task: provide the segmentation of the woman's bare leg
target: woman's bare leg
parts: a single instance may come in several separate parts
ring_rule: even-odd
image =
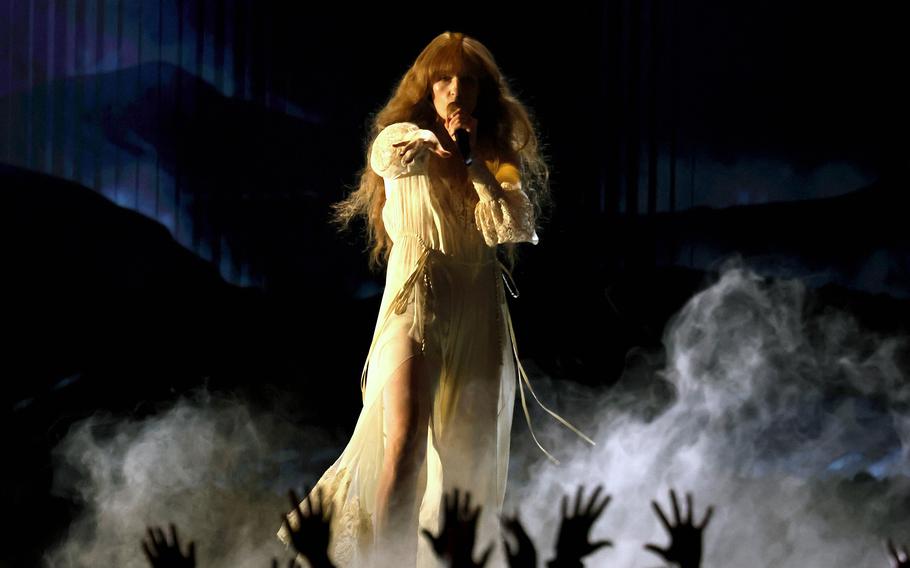
[[[384,428],[387,436],[383,469],[380,475],[377,499],[376,540],[380,555],[391,554],[404,566],[413,565],[412,559],[416,559],[417,543],[417,499],[416,490],[419,473],[426,456],[427,433],[432,393],[430,378],[425,357],[418,350],[416,355],[403,362],[395,371],[384,388],[383,396]]]

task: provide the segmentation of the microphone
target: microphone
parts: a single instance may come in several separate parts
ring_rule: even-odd
[[[470,134],[463,128],[457,128],[454,135],[456,143],[460,153],[463,156],[465,165],[470,166],[473,161],[471,156],[470,141]],[[457,102],[452,102],[447,105],[447,115],[450,116],[461,107]]]

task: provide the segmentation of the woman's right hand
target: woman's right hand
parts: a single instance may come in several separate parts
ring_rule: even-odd
[[[409,141],[402,141],[392,144],[393,147],[398,149],[398,153],[401,158],[401,163],[405,165],[409,164],[413,161],[420,151],[427,149],[444,158],[450,158],[452,153],[444,148],[434,133],[430,130],[422,130],[415,138]]]

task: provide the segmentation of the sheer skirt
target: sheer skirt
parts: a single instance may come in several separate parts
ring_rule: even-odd
[[[500,548],[498,518],[505,495],[516,373],[509,334],[504,319],[505,300],[498,263],[493,255],[474,259],[458,259],[426,247],[416,238],[399,239],[392,250],[380,312],[364,374],[363,407],[349,443],[334,464],[323,475],[313,489],[322,488],[324,501],[334,503],[333,535],[329,555],[339,568],[366,565],[372,554],[379,478],[382,472],[386,439],[382,393],[396,370],[411,357],[423,357],[429,371],[427,388],[433,394],[427,433],[427,450],[414,489],[417,496],[417,567],[438,566],[428,540],[419,534],[422,527],[437,535],[444,512],[443,496],[455,488],[472,493],[471,505],[484,507],[478,523],[478,551],[492,542]],[[279,536],[287,543],[287,535],[281,530]],[[294,513],[289,518],[292,525],[297,524]]]

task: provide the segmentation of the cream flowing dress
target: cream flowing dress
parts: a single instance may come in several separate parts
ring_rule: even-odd
[[[372,544],[377,490],[384,459],[383,388],[394,371],[410,357],[424,356],[431,370],[433,399],[427,435],[427,454],[417,485],[418,526],[438,535],[444,511],[443,495],[455,488],[471,491],[471,505],[483,507],[478,523],[477,556],[493,541],[500,548],[498,516],[501,511],[506,489],[516,379],[520,388],[523,408],[530,428],[522,378],[537,399],[518,358],[514,332],[505,295],[504,279],[512,276],[496,255],[496,244],[511,242],[538,243],[532,206],[520,183],[501,182],[501,192],[472,179],[472,183],[481,200],[474,205],[446,187],[445,179],[432,177],[429,150],[421,150],[409,164],[403,164],[394,143],[430,134],[413,123],[401,122],[384,128],[371,146],[370,167],[384,179],[386,200],[381,216],[393,244],[388,261],[385,286],[376,326],[361,379],[363,406],[351,438],[337,461],[324,473],[310,493],[321,487],[325,505],[334,504],[330,558],[340,568],[364,565]],[[418,533],[417,568],[438,566],[428,540]],[[538,401],[544,409],[591,444],[595,443]],[[296,511],[288,515],[291,526],[297,526]],[[278,537],[288,544],[288,535],[282,527]],[[531,429],[534,440],[553,462],[558,463],[538,442]]]

